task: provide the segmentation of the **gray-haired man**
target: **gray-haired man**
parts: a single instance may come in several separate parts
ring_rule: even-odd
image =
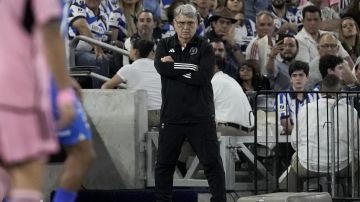
[[[155,67],[161,76],[162,88],[161,126],[159,132],[159,145],[155,173],[155,187],[157,202],[170,202],[173,182],[173,176],[178,157],[184,140],[187,139],[198,157],[204,168],[205,174],[207,178],[212,196],[211,202],[226,202],[225,185],[225,176],[219,150],[219,144],[217,140],[213,96],[211,81],[214,73],[213,69],[215,64],[213,51],[211,45],[205,40],[195,35],[198,24],[198,18],[196,10],[193,6],[189,4],[178,6],[175,10],[175,17],[173,22],[176,33],[174,36],[167,38],[161,40],[158,44],[155,57]]]

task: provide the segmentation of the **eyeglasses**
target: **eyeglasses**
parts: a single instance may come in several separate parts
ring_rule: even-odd
[[[338,47],[338,45],[336,44],[321,44],[320,47],[323,48],[329,48],[334,49]]]
[[[188,25],[188,27],[194,27],[195,25],[195,21],[177,21],[175,18],[174,20],[180,28],[182,28],[186,26],[184,25]]]

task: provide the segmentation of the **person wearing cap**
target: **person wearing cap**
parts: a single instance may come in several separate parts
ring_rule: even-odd
[[[196,30],[198,26],[197,12],[194,6],[190,4],[179,5],[175,10],[173,22],[176,34],[173,36],[160,40],[156,50],[154,63],[157,70],[161,77],[162,89],[162,102],[160,120],[159,138],[157,156],[157,161],[155,167],[155,194],[157,202],[168,202],[172,201],[172,195],[173,177],[176,164],[183,144],[186,138],[203,166],[208,182],[212,196],[210,201],[215,202],[226,202],[225,181],[225,175],[219,148],[219,144],[216,133],[215,114],[213,95],[211,80],[213,76],[215,63],[214,56],[211,45],[203,38],[196,35]]]
[[[212,16],[208,19],[210,20],[212,29],[206,33],[206,36],[210,41],[216,38],[222,39],[225,45],[226,53],[226,66],[230,66],[231,68],[227,67],[224,69],[230,69],[230,71],[226,73],[233,77],[236,75],[236,71],[239,65],[244,62],[244,57],[241,52],[240,45],[236,43],[235,36],[235,28],[234,24],[238,21],[234,18],[234,14],[226,7],[221,7],[216,9]]]

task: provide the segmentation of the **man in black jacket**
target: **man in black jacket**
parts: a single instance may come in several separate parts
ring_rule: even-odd
[[[173,175],[178,157],[184,140],[187,139],[195,152],[204,168],[205,174],[207,178],[212,196],[211,202],[226,202],[225,185],[225,176],[222,162],[219,150],[219,145],[216,134],[213,95],[211,81],[214,71],[214,54],[211,45],[205,40],[195,35],[198,24],[198,16],[195,8],[189,4],[179,6],[175,10],[175,17],[173,22],[176,33],[174,36],[161,40],[158,45],[155,57],[155,67],[161,76],[162,88],[162,93],[161,122],[159,142],[155,172],[155,187],[157,202],[170,202],[173,182]]]

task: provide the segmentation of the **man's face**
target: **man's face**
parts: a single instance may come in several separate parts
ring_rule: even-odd
[[[233,27],[231,20],[229,19],[223,18],[219,18],[217,21],[213,22],[213,26],[214,30],[217,35],[222,36],[226,35],[229,31],[231,27],[232,25]]]
[[[212,48],[213,46],[213,50],[215,54],[216,55],[217,55],[224,59],[225,57],[225,50],[224,43],[222,42],[211,42]]]
[[[210,6],[210,0],[196,0],[196,5],[200,8],[209,8]]]
[[[227,3],[227,8],[233,12],[238,12],[242,10],[243,10],[243,5],[244,7],[243,1],[239,0],[228,0]]]
[[[330,35],[325,35],[327,36],[323,36],[319,42],[318,46],[318,51],[320,56],[329,55],[337,55],[337,53],[339,49],[338,43],[337,39]]]
[[[286,1],[284,0],[273,0],[271,1],[273,6],[276,8],[283,8],[285,5]]]
[[[312,12],[314,13],[308,12],[306,12],[306,13],[303,20],[303,24],[304,28],[307,32],[311,34],[315,34],[319,32],[321,22],[321,18],[318,12]]]
[[[328,74],[334,74],[342,81],[343,81],[344,67],[345,69],[344,64],[340,64],[338,65],[333,69],[335,70],[328,69]]]
[[[193,18],[190,18],[181,14],[175,18],[173,23],[174,25],[175,31],[177,34],[179,39],[188,40],[189,40],[195,35],[198,24],[197,23],[197,19]]]
[[[304,90],[306,83],[308,80],[308,79],[304,71],[302,70],[296,70],[298,71],[294,71],[291,75],[290,81],[291,81],[292,86],[295,91],[300,91]]]
[[[274,22],[272,18],[270,16],[266,15],[262,15],[262,16],[257,17],[256,26],[256,31],[259,38],[261,38],[267,35],[270,36],[272,35],[272,32],[274,28]]]
[[[284,48],[280,53],[280,55],[284,60],[289,61],[293,60],[296,56],[298,51],[298,49],[296,45],[296,39],[291,37],[285,37],[283,40]]]
[[[152,36],[153,28],[154,30],[155,25],[152,14],[148,12],[143,12],[139,15],[137,23],[137,28],[140,35],[140,36],[144,35],[148,35]]]

